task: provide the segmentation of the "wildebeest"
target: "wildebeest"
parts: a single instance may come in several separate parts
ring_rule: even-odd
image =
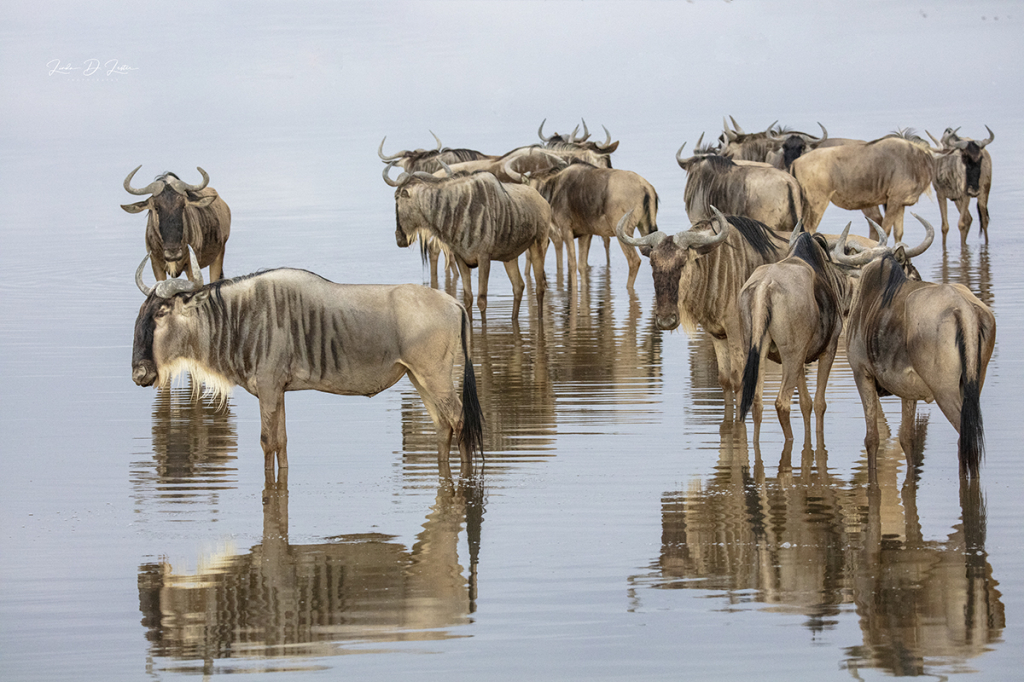
[[[987,365],[994,348],[996,327],[993,312],[963,285],[913,281],[907,277],[899,251],[911,257],[925,250],[934,237],[934,228],[916,214],[928,233],[923,245],[911,250],[900,244],[891,249],[875,248],[850,256],[842,252],[842,239],[833,253],[837,262],[863,266],[847,325],[847,353],[864,409],[867,430],[865,439],[870,467],[873,471],[879,440],[880,396],[896,395],[902,399],[901,445],[906,453],[912,452],[912,427],[918,400],[935,401],[959,434],[958,453],[961,473],[976,477],[983,449],[983,429],[980,401]]]
[[[602,126],[606,134],[606,141],[602,143],[588,141],[590,134],[583,120],[584,134],[580,137],[576,137],[576,130],[571,134],[567,136],[556,134],[545,136],[542,131],[546,118],[538,129],[538,135],[544,143],[545,148],[556,150],[587,150],[603,157],[603,160],[584,159],[589,162],[600,167],[611,167],[610,155],[618,148],[619,141],[612,142],[610,133],[606,127]]]
[[[801,156],[792,163],[791,171],[801,186],[804,200],[803,217],[805,228],[812,232],[816,230],[829,203],[848,210],[862,210],[884,205],[883,229],[887,235],[894,229],[896,242],[902,240],[904,207],[916,203],[920,195],[928,189],[934,176],[934,161],[929,147],[898,135],[890,135],[862,145],[853,144],[815,149]]]
[[[492,160],[499,157],[485,154],[476,150],[461,148],[455,149],[443,147],[440,139],[433,132],[429,131],[438,144],[434,150],[418,149],[410,151],[406,150],[390,156],[385,156],[383,152],[383,146],[386,139],[386,135],[378,148],[378,155],[384,163],[394,162],[408,172],[422,171],[432,173],[442,169],[441,162],[450,164],[479,160]]]
[[[697,153],[685,159],[680,156],[685,144],[676,153],[677,164],[688,173],[683,197],[691,224],[712,218],[711,205],[716,206],[726,214],[744,216],[763,223],[775,230],[791,232],[801,217],[803,200],[800,185],[790,174],[762,163],[738,162],[717,154]]]
[[[147,297],[136,319],[132,360],[132,378],[140,387],[166,383],[184,369],[213,393],[225,396],[232,386],[240,385],[259,399],[265,469],[288,467],[284,401],[285,391],[314,390],[343,395],[376,395],[408,374],[436,426],[439,464],[446,468],[453,436],[458,444],[464,466],[482,444],[482,420],[470,350],[471,324],[465,309],[448,294],[417,285],[339,285],[305,270],[277,269],[203,285],[201,276],[163,281],[151,289],[141,282],[145,258],[136,273],[136,284]],[[460,360],[464,363],[461,399],[453,384],[454,366]]]
[[[782,170],[788,171],[793,161],[807,151],[823,146],[838,146],[834,143],[829,145],[828,130],[819,122],[818,124],[822,131],[822,136],[818,137],[802,132],[790,130],[784,128],[777,131],[767,131],[767,136],[776,146],[775,150],[766,155],[765,161]]]
[[[972,221],[969,206],[971,198],[976,198],[981,232],[988,242],[989,211],[987,207],[992,178],[992,163],[990,153],[984,148],[994,140],[994,133],[986,126],[990,137],[980,141],[959,137],[953,129],[947,128],[940,141],[933,139],[940,150],[954,149],[959,152],[940,157],[936,161],[936,171],[933,183],[940,209],[942,237],[944,245],[949,228],[946,199],[953,201],[959,212],[958,227],[961,233],[962,240],[966,240]]]
[[[647,180],[632,171],[597,167],[581,161],[575,161],[563,169],[555,168],[524,177],[550,205],[555,228],[561,231],[562,236],[567,242],[571,286],[576,286],[572,260],[574,255],[573,236],[581,239],[576,269],[586,273],[590,235],[613,236],[622,216],[632,213],[636,218],[627,228],[630,234],[637,226],[643,236],[657,230],[658,194]],[[640,265],[640,258],[633,248],[621,243],[629,268],[627,287],[632,290]]]
[[[744,359],[739,312],[737,301],[739,290],[758,266],[777,261],[786,255],[788,243],[762,223],[742,216],[725,216],[712,206],[715,218],[695,223],[690,229],[673,235],[658,232],[639,239],[629,237],[623,230],[629,216],[624,216],[617,228],[617,235],[624,244],[636,247],[650,259],[656,296],[654,315],[657,326],[664,330],[673,330],[682,324],[687,331],[694,331],[698,325],[706,330],[712,338],[718,364],[719,380],[730,400],[741,387],[741,371]]]
[[[723,118],[723,131],[720,155],[740,161],[768,162],[768,156],[778,148],[779,143],[770,138],[775,123],[771,124],[766,130],[756,133],[746,133],[736,122],[730,115],[734,129],[730,129],[729,124]]]
[[[387,175],[394,164],[389,164],[383,171],[384,182],[396,189],[396,242],[401,247],[406,247],[418,236],[438,239],[455,259],[461,273],[467,306],[471,305],[472,289],[469,269],[479,267],[478,309],[483,313],[487,305],[487,287],[491,260],[503,262],[514,290],[512,318],[517,320],[525,284],[519,270],[517,257],[527,250],[534,269],[535,288],[538,306],[542,305],[546,284],[543,264],[552,221],[551,206],[532,188],[521,184],[501,183],[492,173],[454,173],[442,178],[421,172],[403,173],[394,181]]]
[[[131,187],[131,181],[141,164],[128,174],[123,183],[125,190],[132,194],[140,196],[150,195],[146,200],[120,206],[128,213],[148,212],[145,240],[146,248],[151,257],[154,274],[157,280],[165,280],[167,276],[176,277],[189,267],[190,262],[187,247],[191,246],[198,255],[199,267],[210,267],[210,280],[222,279],[225,247],[230,234],[230,209],[214,188],[208,187],[209,175],[201,168],[197,168],[203,179],[199,185],[184,184],[175,174],[168,172],[157,177],[152,183],[141,189]]]
[[[759,437],[762,413],[763,365],[767,356],[782,364],[782,379],[775,406],[786,440],[791,440],[790,411],[793,389],[798,386],[806,436],[809,440],[811,407],[806,381],[804,364],[818,361],[814,408],[817,434],[822,435],[826,406],[825,391],[841,333],[843,316],[849,312],[851,288],[847,275],[833,263],[825,237],[820,234],[811,235],[798,227],[790,238],[789,255],[781,261],[761,266],[755,270],[740,291],[738,299],[743,346],[746,352],[740,415],[741,421],[753,405],[754,439]]]

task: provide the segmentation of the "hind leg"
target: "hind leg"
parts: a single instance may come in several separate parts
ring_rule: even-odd
[[[519,270],[518,259],[514,259],[503,263],[513,288],[513,302],[512,319],[517,320],[519,316],[519,312],[525,284]],[[481,296],[485,291],[484,284],[481,282]],[[485,299],[481,306],[482,311],[486,305]],[[481,278],[484,273],[481,272]]]
[[[261,445],[265,455],[265,470],[273,471],[274,467],[275,455],[279,469],[284,469],[288,468],[287,451],[287,438],[285,424],[284,390],[275,389],[259,390],[259,401],[261,421]]]
[[[428,413],[436,428],[438,457],[439,466],[447,467],[452,441],[461,427],[457,416],[461,411],[461,403],[449,373],[446,378],[441,372],[429,375],[421,375],[408,369],[408,377],[420,396]],[[463,461],[467,457],[463,453]]]
[[[538,307],[540,312],[547,284],[544,265],[547,247],[547,239],[542,242],[536,242],[532,244],[528,251],[528,262],[532,261],[533,267],[533,274]]]

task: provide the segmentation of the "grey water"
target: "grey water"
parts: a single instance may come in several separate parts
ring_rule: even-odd
[[[1020,108],[1024,17],[1015,3],[696,2],[149,3],[6,3],[0,10],[0,448],[0,679],[137,680],[276,673],[276,678],[412,676],[422,679],[873,679],[909,675],[1011,679],[1019,674],[1024,633],[1024,503],[1018,392],[1024,371],[1016,346],[1024,333],[1024,149]],[[385,152],[443,144],[497,153],[537,141],[536,130],[568,132],[584,118],[595,136],[621,140],[612,163],[645,176],[660,193],[659,228],[672,233],[687,227],[676,149],[717,134],[730,114],[749,132],[773,123],[869,140],[906,125],[938,135],[949,125],[974,138],[994,130],[990,237],[935,244],[915,262],[927,280],[964,282],[996,312],[997,340],[982,397],[987,453],[976,485],[958,477],[955,431],[933,404],[918,406],[922,465],[909,471],[896,437],[899,401],[882,400],[892,432],[881,448],[877,487],[868,485],[862,408],[842,349],[830,379],[824,442],[805,445],[799,417],[789,446],[770,408],[757,444],[748,425],[727,421],[709,338],[654,328],[651,268],[644,262],[632,293],[621,251],[594,246],[576,310],[548,252],[548,297],[539,311],[529,292],[518,325],[511,322],[511,288],[501,267],[492,269],[486,320],[474,313],[473,352],[484,412],[486,460],[470,475],[439,476],[430,420],[408,380],[371,399],[304,393],[288,394],[289,473],[276,481],[263,477],[257,399],[238,388],[223,407],[195,397],[187,378],[160,391],[134,386],[130,366],[133,326],[142,298],[132,278],[144,252],[144,217],[123,212],[125,175],[140,163],[139,181],[170,170],[195,183],[200,165],[233,211],[225,267],[228,277],[279,266],[302,267],[339,282],[426,282],[418,251],[395,246],[393,190],[383,183],[376,148],[386,135]],[[861,215],[830,207],[821,230],[864,229]],[[938,226],[937,202],[926,194],[913,209]],[[907,216],[907,241],[922,236],[918,223]]]

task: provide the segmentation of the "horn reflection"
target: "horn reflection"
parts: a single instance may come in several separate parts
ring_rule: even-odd
[[[828,453],[824,447],[803,446],[798,469],[791,466],[789,445],[783,450],[777,477],[765,477],[758,459],[751,470],[744,426],[723,423],[719,462],[710,477],[662,496],[662,539],[660,556],[651,564],[651,573],[632,578],[634,601],[641,598],[640,588],[713,590],[730,603],[753,602],[768,610],[803,615],[805,627],[813,633],[834,629],[842,612],[857,612],[863,643],[844,649],[843,668],[878,668],[895,675],[920,675],[939,667],[958,670],[1000,640],[1005,623],[1004,606],[985,549],[985,509],[978,481],[961,479],[961,517],[943,539],[925,540],[917,510],[917,489],[920,465],[910,467],[901,485],[899,468],[906,469],[897,437],[882,443],[887,455],[879,458],[877,482],[869,482],[864,458],[847,481],[828,469]],[[922,441],[928,420],[917,421],[917,442]]]

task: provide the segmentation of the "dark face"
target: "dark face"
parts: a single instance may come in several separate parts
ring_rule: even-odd
[[[788,171],[792,163],[803,154],[806,148],[806,144],[802,138],[794,135],[786,139],[782,146],[783,153],[784,167]]]
[[[398,246],[404,248],[409,246],[414,241],[416,220],[416,212],[414,206],[414,200],[408,186],[401,186],[395,191],[396,211],[396,242]]]
[[[188,255],[184,239],[184,212],[187,204],[186,197],[166,187],[163,192],[153,197],[151,210],[155,211],[157,219],[163,247],[162,257],[166,264],[167,273],[171,277],[176,277],[183,272],[188,261]]]
[[[962,162],[964,163],[966,174],[966,189],[968,196],[977,197],[979,192],[982,156],[982,149],[972,141],[960,153]]]
[[[137,385],[147,387],[153,385],[158,375],[156,362],[153,351],[155,334],[158,321],[162,321],[170,312],[172,305],[170,300],[161,298],[151,293],[141,307],[135,325],[132,361],[132,378]]]
[[[657,326],[663,330],[674,330],[680,325],[679,306],[679,290],[680,280],[683,270],[690,258],[690,250],[678,246],[670,239],[664,239],[657,247],[641,249],[642,253],[650,258],[653,274],[656,298],[654,315]]]

